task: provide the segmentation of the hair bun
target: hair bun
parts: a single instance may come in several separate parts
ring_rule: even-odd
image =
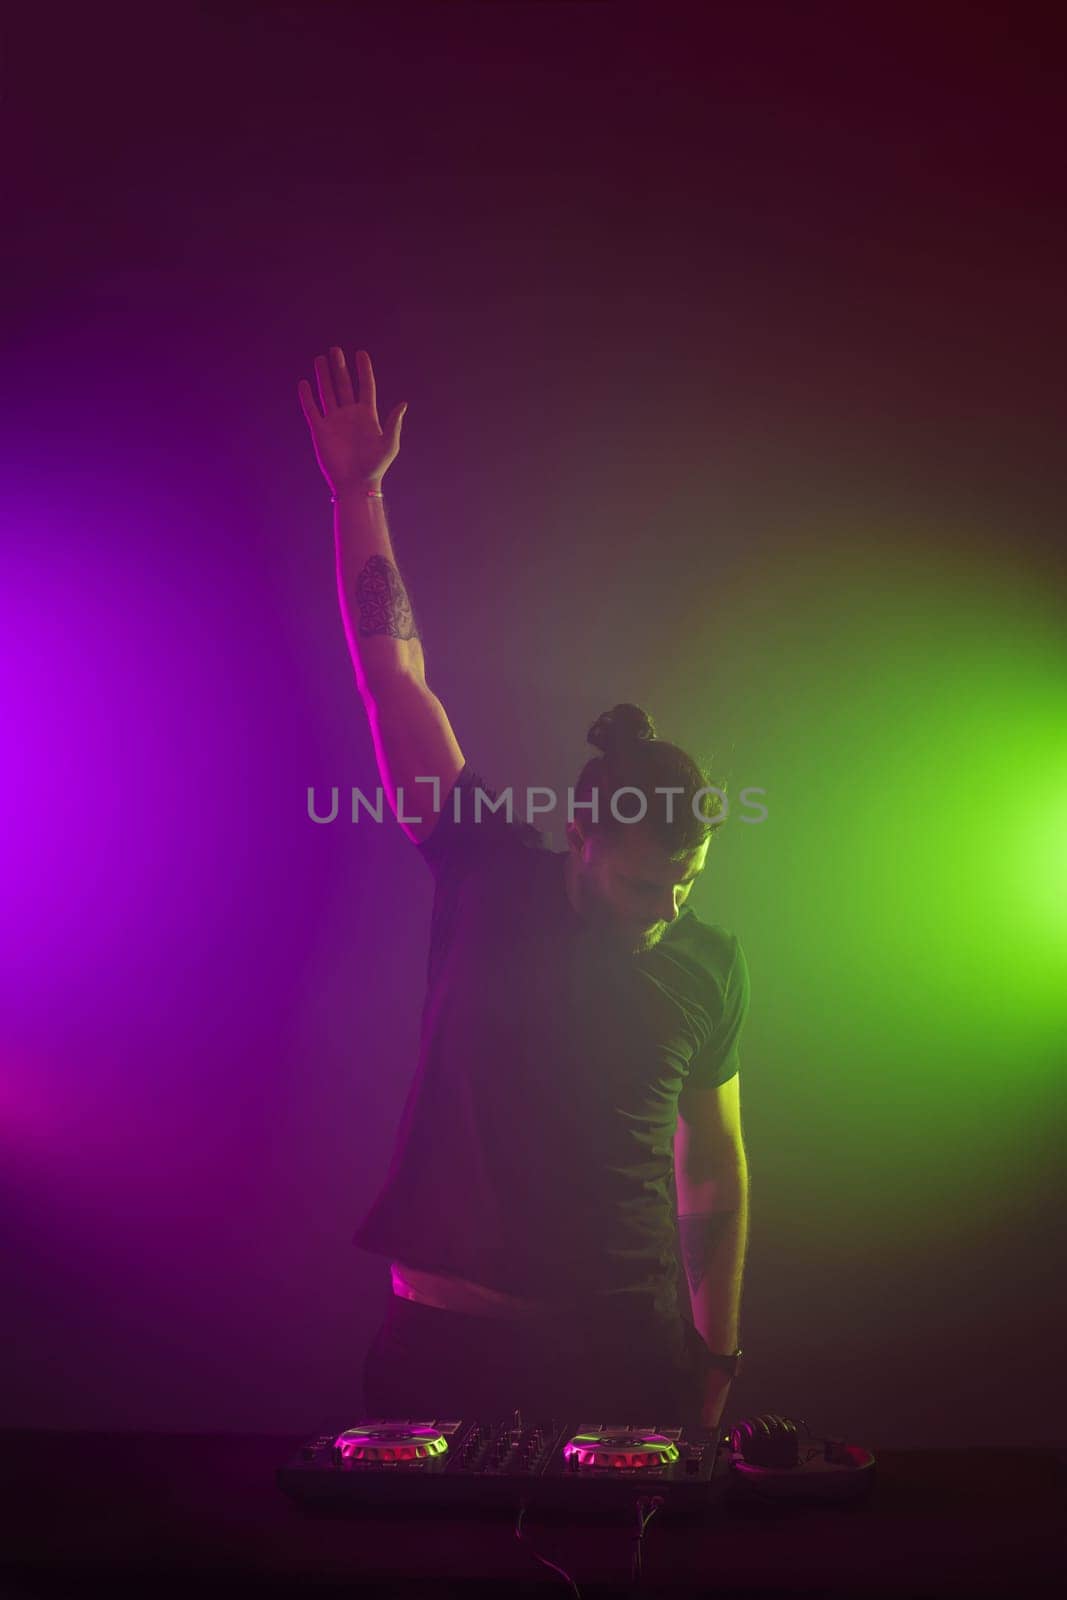
[[[599,717],[587,733],[587,742],[609,755],[627,743],[652,740],[656,737],[653,721],[640,707],[630,703],[621,703]]]

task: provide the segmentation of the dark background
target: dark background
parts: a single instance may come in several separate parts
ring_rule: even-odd
[[[400,833],[313,828],[306,788],[378,781],[336,609],[329,507],[295,391],[330,343],[371,351],[382,415],[406,398],[403,450],[386,483],[395,543],[424,625],[429,672],[468,755],[495,785],[573,782],[590,722],[618,699],[647,704],[666,736],[723,753],[734,786],[767,786],[770,823],[726,836],[697,910],[742,934],[754,980],[742,1065],[754,1206],[737,1408],[785,1410],[873,1443],[1041,1443],[1064,1438],[1058,1223],[1063,1051],[1063,906],[1041,830],[1022,833],[1013,800],[1037,786],[1062,808],[1063,32],[1045,7],[543,3],[29,8],[5,21],[5,576],[13,666],[6,826],[13,893],[4,949],[5,1195],[16,1363],[2,1409],[14,1425],[297,1429],[349,1423],[359,1404],[359,1367],[387,1295],[387,1265],[352,1251],[348,1236],[379,1185],[415,1055],[431,885]],[[940,794],[948,820],[903,824],[905,783]]]

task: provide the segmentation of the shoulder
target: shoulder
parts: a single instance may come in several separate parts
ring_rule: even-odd
[[[522,820],[510,790],[499,791],[467,759],[454,782],[440,800],[438,820],[426,838],[415,846],[434,873],[467,874],[491,865],[510,853],[519,857],[546,849],[546,837],[533,825]]]
[[[509,788],[501,789],[491,784],[480,771],[466,760],[455,782],[454,788],[463,791],[459,804],[461,809],[466,809],[471,818],[479,822],[488,822],[493,841],[503,838],[510,843],[518,843],[530,850],[548,850],[546,836],[533,824],[522,820],[515,807],[515,797]]]
[[[731,1077],[730,1064],[737,1065],[736,1048],[750,1005],[750,986],[747,962],[739,935],[719,924],[703,922],[694,911],[685,920],[684,930],[681,916],[675,930],[683,934],[696,975],[693,980],[699,990],[703,1025],[699,1048],[691,1064],[690,1081],[697,1087],[716,1087]]]
[[[697,1000],[711,1025],[716,1027],[728,1018],[745,1016],[750,1003],[750,977],[744,949],[739,934],[720,924],[702,921],[696,912],[687,907],[688,916],[680,917],[674,931],[679,935],[679,948],[683,951],[689,991]]]
[[[690,1020],[698,1042],[704,1042],[719,1024],[741,989],[747,989],[747,975],[739,969],[744,959],[738,935],[719,924],[704,921],[687,905],[660,943],[639,960],[639,964],[661,990],[666,990]]]
[[[725,986],[731,975],[745,959],[739,935],[719,924],[704,921],[692,907],[686,905],[671,934],[670,946],[683,956],[717,987]]]

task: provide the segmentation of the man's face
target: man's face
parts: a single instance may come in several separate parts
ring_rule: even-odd
[[[571,858],[569,869],[579,911],[611,942],[637,953],[654,947],[681,913],[695,879],[704,868],[710,840],[684,856],[672,860],[663,849],[643,834],[640,824],[624,825],[610,839],[594,832],[585,837],[573,822],[566,828]]]

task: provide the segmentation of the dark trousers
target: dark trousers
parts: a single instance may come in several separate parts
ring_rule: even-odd
[[[364,1418],[507,1419],[518,1406],[525,1420],[667,1426],[699,1421],[703,1341],[684,1317],[630,1326],[603,1319],[593,1324],[539,1319],[521,1321],[445,1311],[391,1294],[385,1317],[366,1355],[363,1376]]]

